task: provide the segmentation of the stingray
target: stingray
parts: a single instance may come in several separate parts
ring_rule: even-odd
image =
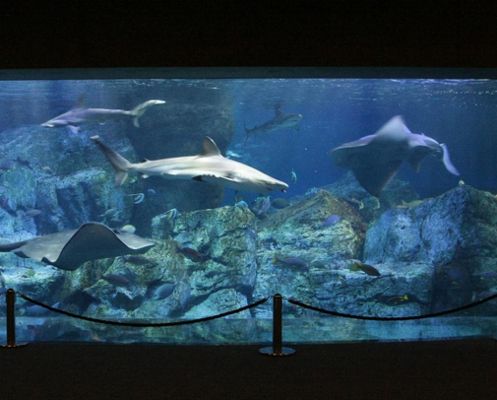
[[[330,154],[336,165],[351,169],[354,175],[363,188],[367,190],[371,195],[378,197],[385,185],[395,176],[403,161],[406,161],[418,172],[421,162],[427,155],[432,155],[441,159],[447,171],[454,175],[460,174],[451,162],[447,146],[438,142],[434,139],[423,134],[412,133],[405,124],[401,116],[396,116],[392,118],[375,133],[344,144],[331,150]]]
[[[69,230],[37,237],[28,240],[7,244],[0,244],[0,252],[12,252],[20,257],[33,259],[56,267],[65,270],[74,270],[87,261],[115,257],[128,254],[139,254],[148,251],[155,243],[130,233],[116,231],[102,224],[91,222],[81,225],[77,230]]]

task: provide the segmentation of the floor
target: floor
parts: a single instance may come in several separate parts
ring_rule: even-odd
[[[71,343],[34,343],[22,348],[0,350],[0,396],[1,400],[34,399],[243,399],[422,399],[497,399],[497,341],[488,339],[472,339],[428,342],[359,343],[293,346],[297,353],[289,357],[271,357],[260,355],[256,346],[188,346],[134,345],[114,345]]]

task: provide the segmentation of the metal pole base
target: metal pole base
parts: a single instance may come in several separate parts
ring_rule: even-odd
[[[295,350],[291,348],[287,347],[282,347],[281,350],[277,350],[272,346],[268,346],[270,347],[266,347],[259,349],[259,353],[263,354],[264,355],[276,357],[289,356],[294,354]]]
[[[28,343],[20,343],[22,344],[4,345],[0,346],[0,348],[5,349],[14,349],[20,347],[24,347],[28,345]]]

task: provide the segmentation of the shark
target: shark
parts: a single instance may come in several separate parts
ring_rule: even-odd
[[[440,159],[448,172],[458,177],[459,173],[451,160],[447,146],[422,133],[412,133],[406,125],[401,115],[393,117],[380,128],[376,133],[362,137],[357,140],[343,144],[331,150],[330,154],[336,165],[350,169],[363,188],[373,196],[378,197],[384,187],[395,175],[403,162],[406,161],[418,172],[421,162],[426,156],[431,155]]]
[[[245,127],[246,137],[247,141],[249,137],[257,134],[266,133],[286,128],[296,128],[299,124],[303,117],[302,114],[284,114],[281,110],[281,105],[278,104],[274,106],[275,115],[272,119],[260,125],[250,128]]]
[[[102,123],[108,120],[126,117],[131,117],[135,127],[139,127],[139,118],[142,117],[146,110],[153,106],[165,104],[164,100],[151,99],[140,104],[131,110],[98,108],[87,108],[80,105],[41,124],[41,126],[49,128],[62,127],[68,127],[72,133],[78,133],[81,125],[90,122],[97,122]]]
[[[144,179],[155,175],[166,179],[189,180],[218,184],[239,191],[245,191],[266,194],[275,190],[287,191],[288,185],[284,182],[276,179],[254,168],[240,162],[233,160],[224,157],[213,139],[207,136],[203,139],[201,153],[193,156],[185,156],[153,160],[148,160],[138,163],[132,163],[103,143],[98,135],[90,137],[101,150],[116,172],[115,182],[118,186],[124,184],[129,172],[135,172],[141,174]]]

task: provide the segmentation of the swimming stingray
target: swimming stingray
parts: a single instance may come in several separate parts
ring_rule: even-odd
[[[120,256],[127,254],[135,254],[144,253],[152,247],[155,243],[128,232],[117,232],[103,224],[91,222],[81,225],[78,229],[65,231],[46,235],[23,241],[7,244],[0,244],[0,252],[12,252],[20,257],[33,259],[66,270],[74,270],[87,261]]]
[[[373,196],[378,196],[384,187],[395,175],[404,160],[410,163],[413,168],[418,172],[421,161],[429,154],[441,158],[446,169],[453,175],[460,175],[450,160],[448,149],[445,144],[440,144],[434,139],[422,134],[412,133],[405,124],[401,116],[396,116],[392,118],[375,133],[361,138],[355,141],[346,143],[330,151],[332,158],[337,165],[351,169],[354,175],[361,185]]]

